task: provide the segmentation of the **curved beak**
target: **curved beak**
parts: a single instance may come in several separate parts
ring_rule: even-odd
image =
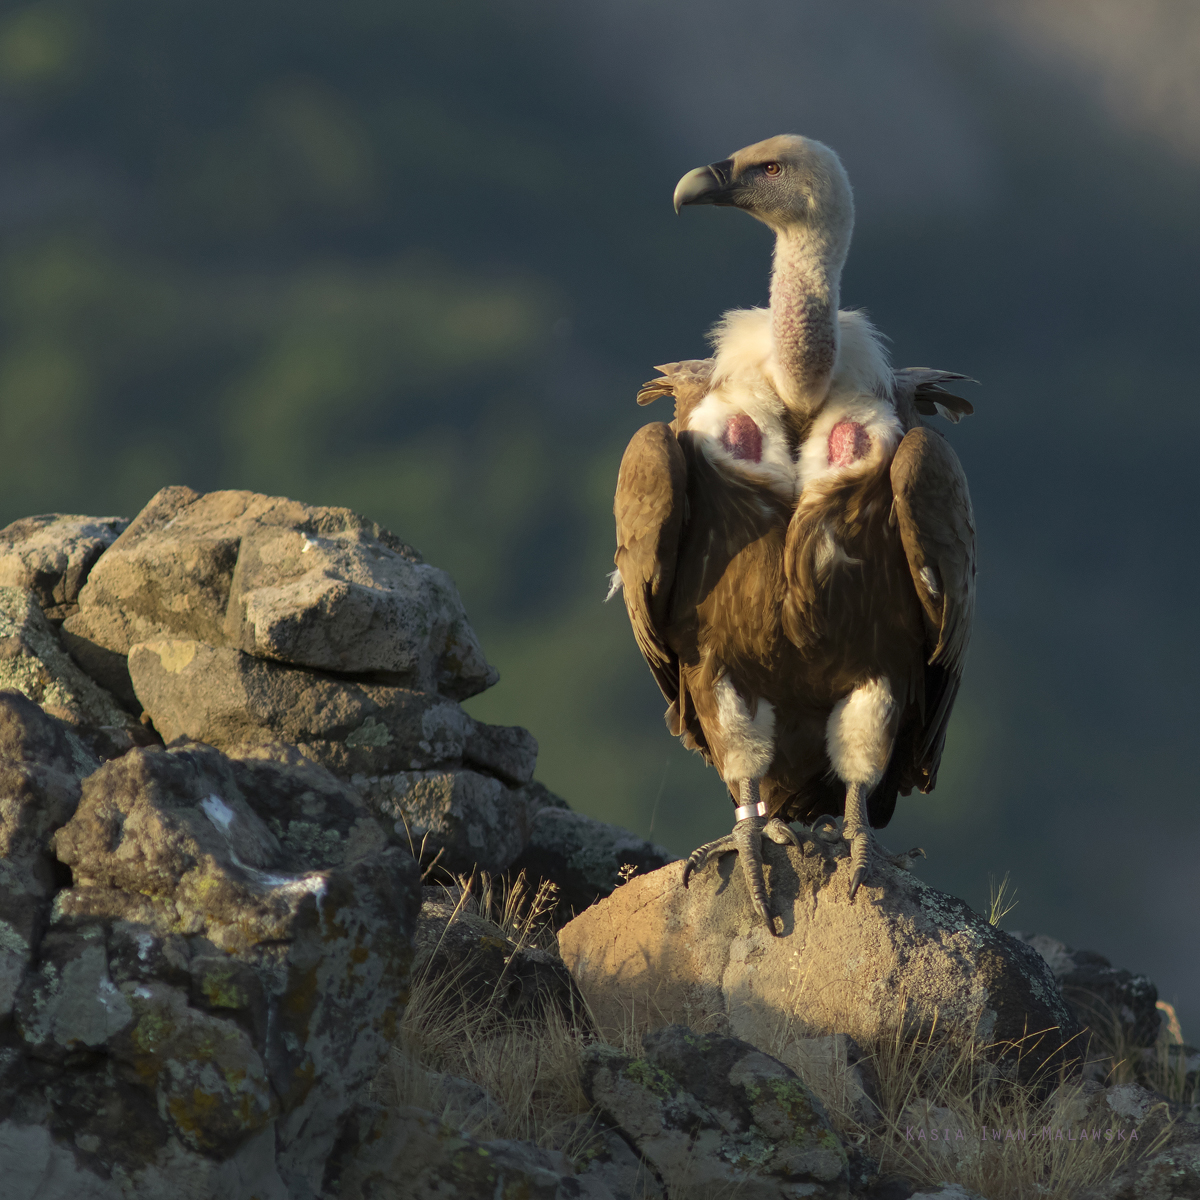
[[[733,163],[731,158],[689,171],[680,179],[674,192],[673,202],[677,214],[684,205],[695,204],[733,205],[733,201],[729,196],[731,188]]]

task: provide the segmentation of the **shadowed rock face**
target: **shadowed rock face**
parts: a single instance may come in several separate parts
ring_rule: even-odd
[[[1132,1047],[1152,1047],[1159,1036],[1160,1023],[1157,988],[1147,977],[1113,966],[1107,958],[1089,950],[1075,950],[1051,936],[1014,932],[1013,936],[1036,950],[1046,961],[1067,1003],[1084,1025],[1099,1035],[1101,1043],[1110,1042],[1119,1037]]]
[[[1028,947],[992,926],[961,901],[930,888],[908,872],[882,864],[853,904],[848,901],[849,862],[843,843],[808,842],[804,848],[766,846],[768,880],[774,911],[783,916],[784,936],[774,939],[753,913],[735,857],[729,855],[682,887],[682,863],[632,880],[559,931],[560,951],[589,1001],[602,1029],[620,1028],[623,1010],[650,1011],[664,1021],[704,1022],[762,1048],[780,1046],[780,1029],[792,1025],[799,1037],[820,1031],[842,1031],[863,1042],[898,1029],[928,1031],[936,1025],[953,1038],[971,1036],[1025,1080],[1061,1059],[1064,1045],[1079,1033],[1079,1024],[1064,1004],[1045,962]]]

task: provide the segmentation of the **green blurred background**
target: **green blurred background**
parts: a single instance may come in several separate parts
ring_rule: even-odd
[[[976,416],[949,433],[971,476],[981,540],[978,633],[936,795],[903,801],[886,843],[927,847],[923,877],[986,907],[989,877],[1011,873],[1021,903],[1005,924],[1053,934],[1152,975],[1194,1036],[1200,1028],[1200,810],[1196,802],[1196,328],[1200,241],[1200,10],[1186,0],[999,0],[983,2],[612,0],[608,3],[207,0],[61,0],[0,8],[0,520],[50,510],[132,515],[163,484],[247,488],[355,508],[388,525],[454,576],[502,683],[468,705],[479,718],[528,726],[541,742],[540,778],[582,811],[626,825],[683,853],[730,824],[721,783],[672,743],[619,602],[602,604],[612,552],[611,497],[622,447],[639,423],[668,416],[632,403],[651,363],[704,353],[703,333],[725,307],[765,302],[770,239],[740,213],[670,211],[671,188],[685,170],[785,128],[824,138],[842,153],[858,192],[859,224],[842,294],[890,334],[897,364],[962,368],[981,379]]]

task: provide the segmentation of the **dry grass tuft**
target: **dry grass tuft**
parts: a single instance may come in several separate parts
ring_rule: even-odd
[[[870,1049],[879,1082],[884,1119],[879,1129],[856,1128],[865,1150],[880,1162],[881,1171],[903,1174],[921,1184],[955,1181],[994,1200],[1025,1200],[1036,1196],[1064,1200],[1107,1178],[1133,1158],[1154,1151],[1155,1146],[1119,1139],[1115,1132],[1088,1125],[1084,1134],[1085,1107],[1082,1084],[1060,1079],[1051,1091],[1044,1079],[1025,1084],[1006,1077],[994,1067],[987,1052],[998,1050],[971,1039],[951,1050],[935,1028],[925,1036],[884,1038]]]
[[[991,925],[998,927],[1001,920],[1018,905],[1015,886],[1010,890],[1010,878],[1007,871],[997,886],[994,876],[989,876],[989,913],[988,920]]]
[[[468,1001],[454,977],[435,977],[427,970],[417,972],[387,1073],[376,1081],[376,1098],[384,1102],[428,1108],[480,1139],[509,1138],[574,1152],[588,1139],[589,1122],[573,1120],[591,1111],[580,1084],[579,1057],[587,1026],[586,1014],[564,1014],[552,1005],[536,1018],[516,1019],[502,1009],[507,982],[502,974],[489,998]],[[471,906],[497,924],[519,948],[552,944],[554,934],[547,919],[555,904],[553,885],[544,885],[532,894],[521,877],[505,890],[486,875],[461,879],[453,917]],[[472,1104],[444,1086],[439,1073],[469,1080],[483,1088],[494,1104]]]

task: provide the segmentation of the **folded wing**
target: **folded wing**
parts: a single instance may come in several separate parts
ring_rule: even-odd
[[[915,740],[912,782],[925,793],[935,785],[949,717],[960,684],[974,617],[976,558],[974,518],[967,483],[960,462],[946,440],[930,429],[918,426],[905,434],[892,463],[893,512],[925,619],[928,651],[922,732]]]

